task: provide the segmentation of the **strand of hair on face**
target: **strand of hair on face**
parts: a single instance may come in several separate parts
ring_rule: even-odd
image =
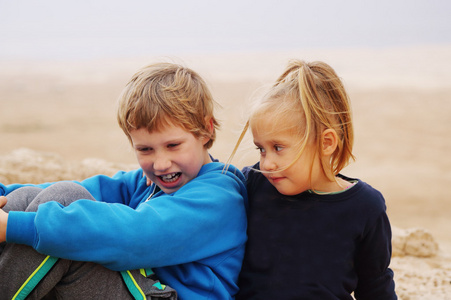
[[[223,172],[227,172],[232,161],[246,133],[249,127],[249,120],[248,120],[245,125],[239,138],[233,150],[226,163],[224,167]]]

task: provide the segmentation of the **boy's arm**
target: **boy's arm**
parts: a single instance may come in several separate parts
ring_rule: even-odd
[[[6,239],[6,229],[8,217],[8,214],[1,209],[2,208],[6,205],[7,200],[6,197],[2,196],[0,198],[0,243],[5,241]]]
[[[75,260],[96,262],[114,270],[121,270],[172,265],[194,261],[213,256],[245,244],[246,216],[244,206],[245,188],[243,183],[221,174],[219,169],[215,174],[207,174],[203,180],[194,180],[196,184],[190,182],[173,195],[161,195],[145,203],[134,209],[125,205],[79,200],[64,208],[53,202],[41,204],[36,215],[11,212],[9,218],[9,224],[18,224],[8,229],[8,241],[26,244],[32,246],[39,252],[54,256]],[[24,237],[24,223],[33,227],[26,230],[28,236]],[[146,186],[145,179],[140,176],[143,180],[142,185]]]
[[[120,203],[130,205],[130,200],[140,184],[140,182],[144,179],[142,175],[142,170],[138,169],[130,172],[120,171],[111,177],[104,175],[97,175],[76,183],[80,184],[85,188],[86,188],[97,201],[112,203]]]
[[[30,186],[34,186],[42,188],[45,188],[49,186],[54,183],[31,184],[15,184],[5,185],[1,183],[0,184],[0,196],[5,196],[17,189],[23,187]]]
[[[127,202],[130,198],[130,194],[134,192],[139,182],[142,178],[142,170],[136,170],[127,172],[120,171],[111,177],[104,175],[96,175],[79,182],[77,181],[73,181],[86,188],[97,201],[129,204]],[[47,182],[49,183],[35,184],[15,184],[5,185],[0,183],[0,196],[5,196],[19,188],[27,186],[35,186],[43,189],[57,182]]]

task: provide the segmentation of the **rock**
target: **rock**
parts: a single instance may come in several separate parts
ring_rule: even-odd
[[[435,256],[438,252],[438,245],[431,233],[424,229],[420,228],[402,229],[394,227],[392,229],[393,235],[392,242],[393,252],[393,256],[406,256],[406,255],[418,257],[430,257]]]
[[[0,180],[3,184],[20,183],[32,183],[32,184],[65,180],[82,180],[94,175],[101,174],[110,176],[120,170],[128,171],[137,168],[137,165],[112,163],[99,159],[92,158],[86,159],[81,162],[67,161],[60,156],[54,153],[41,152],[25,148],[21,148],[12,152],[8,155],[0,157]]]

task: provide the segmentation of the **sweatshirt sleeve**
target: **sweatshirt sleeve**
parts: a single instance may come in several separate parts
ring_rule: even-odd
[[[33,225],[35,234],[33,240],[25,242],[41,253],[72,260],[87,261],[99,263],[113,270],[122,270],[149,267],[159,267],[190,262],[206,258],[244,244],[246,239],[245,190],[244,183],[234,175],[224,174],[219,170],[199,176],[188,183],[175,193],[170,195],[160,192],[159,196],[140,204],[136,209],[117,203],[110,203],[82,200],[77,201],[66,207],[53,202],[42,204],[33,218]],[[17,230],[12,230],[7,233],[7,240],[11,242],[21,241]],[[21,222],[21,213],[10,219],[16,224]],[[27,224],[31,224],[28,218]]]
[[[0,196],[5,196],[12,192],[13,191],[19,188],[27,186],[34,186],[42,188],[45,188],[51,185],[52,183],[33,184],[15,184],[5,185],[1,183],[0,184]]]
[[[372,222],[367,226],[367,230],[359,246],[356,257],[356,269],[358,274],[359,282],[355,292],[355,299],[375,300],[380,299],[394,300],[397,299],[395,291],[393,271],[389,267],[392,252],[391,241],[391,228],[389,220],[385,210],[385,202],[380,194],[379,203],[372,211],[377,212]]]
[[[123,171],[119,171],[115,175],[111,177],[104,175],[96,175],[79,182],[80,181],[73,181],[85,187],[97,201],[128,204],[132,194],[135,193],[138,186],[144,178],[142,169],[138,169],[136,170],[127,172]],[[0,183],[0,196],[6,195],[21,187],[30,186],[38,187],[43,189],[57,182],[47,182],[49,183],[35,184],[18,184],[4,185]]]
[[[117,172],[114,176],[110,177],[105,175],[97,175],[84,180],[80,182],[77,182],[87,189],[96,200],[101,202],[118,203],[129,205],[133,194],[135,194],[139,186],[143,186],[142,183],[146,181],[141,168],[136,170],[127,172],[121,171]]]

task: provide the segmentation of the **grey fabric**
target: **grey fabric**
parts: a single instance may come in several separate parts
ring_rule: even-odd
[[[59,259],[52,268],[26,299],[133,299],[119,272],[112,271],[98,264],[86,262],[81,262]],[[37,252],[31,247],[7,242],[0,256],[0,300],[12,298],[22,285],[43,261],[48,256]],[[72,182],[59,182],[45,189],[34,187],[23,187],[7,195],[8,203],[4,206],[4,211],[36,211],[40,204],[50,201],[56,201],[66,206],[79,199],[95,200],[90,193],[80,185]],[[168,286],[165,294],[153,287],[155,280],[137,274],[138,284],[148,294],[147,299],[176,299],[176,292]]]

